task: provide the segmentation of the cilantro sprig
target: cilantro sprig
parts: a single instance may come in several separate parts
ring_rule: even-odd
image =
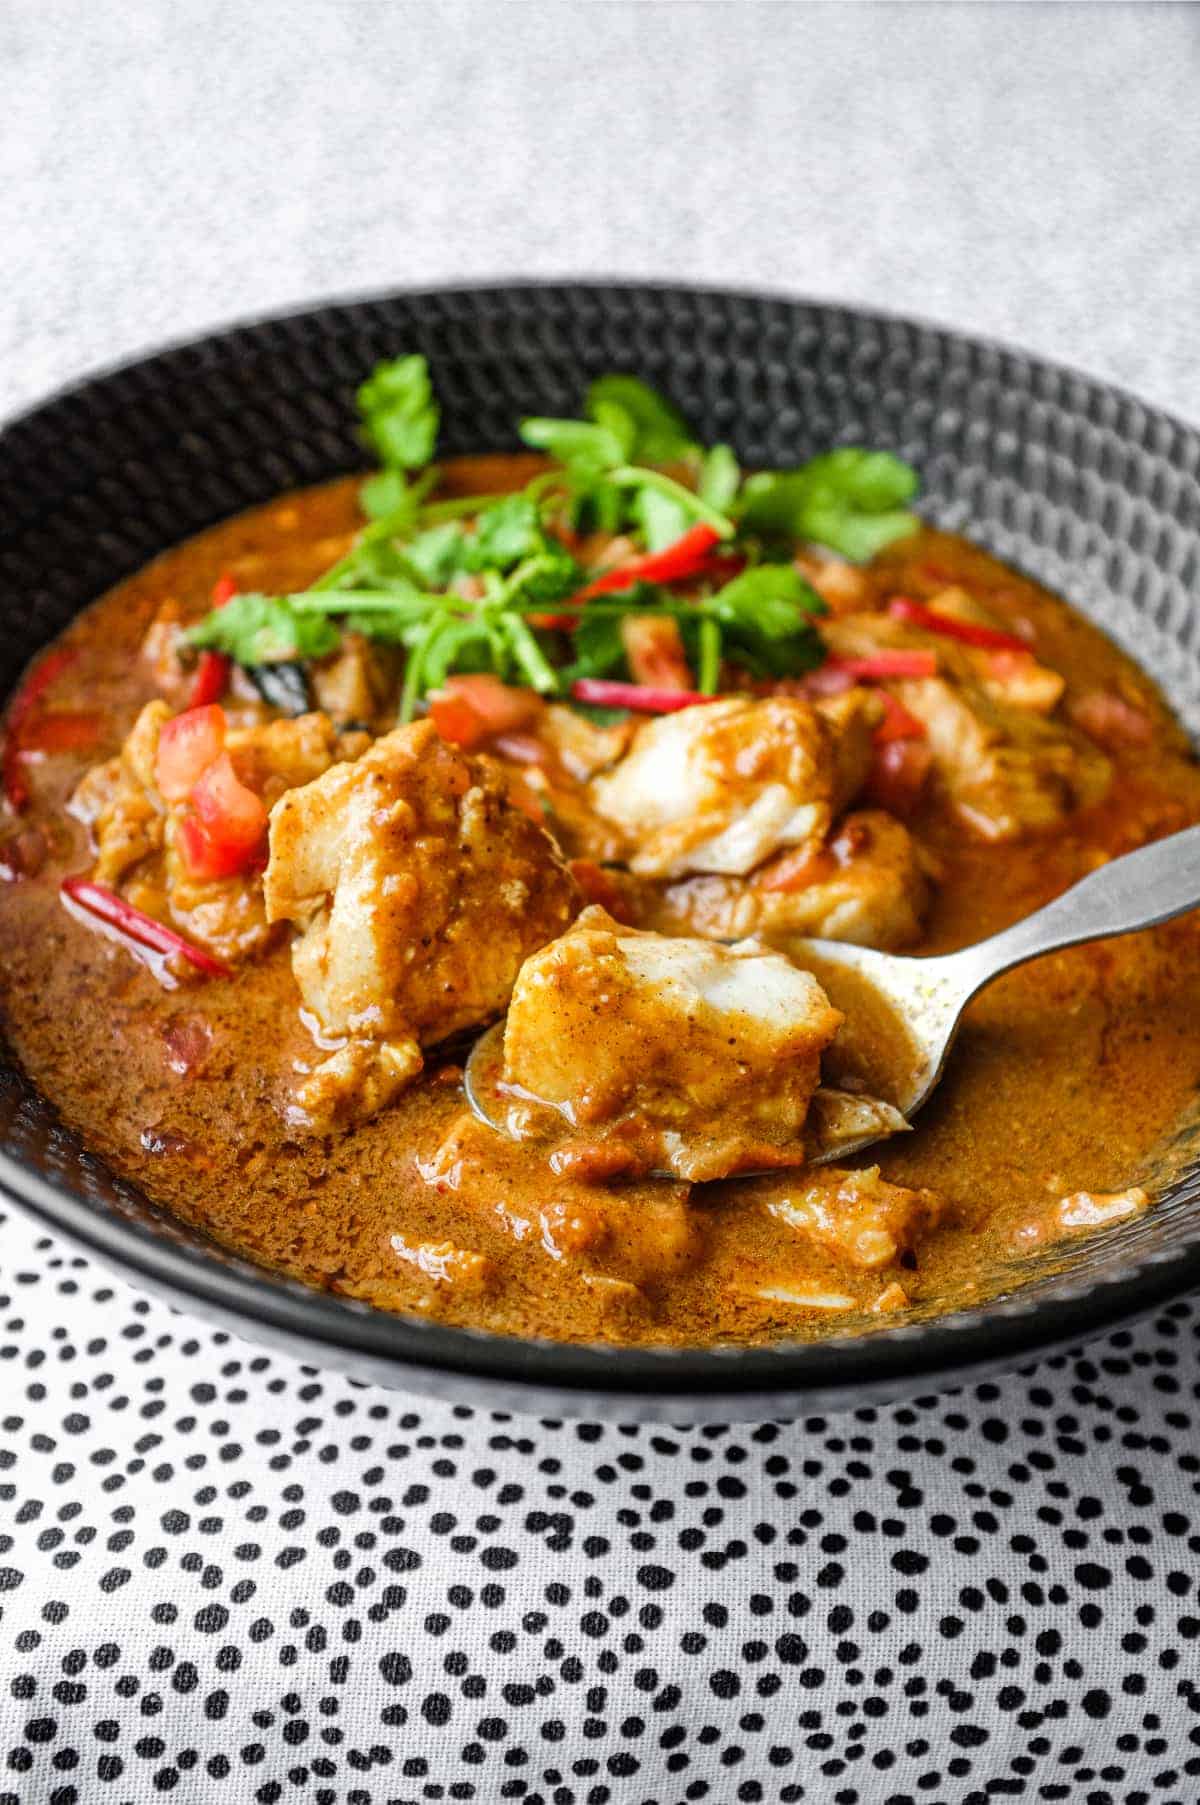
[[[792,470],[744,474],[729,445],[701,446],[676,408],[640,380],[624,373],[599,377],[587,391],[584,419],[531,416],[518,425],[523,441],[555,461],[517,494],[431,499],[439,411],[426,361],[409,355],[379,366],[357,391],[364,436],[382,464],[359,491],[366,522],[352,548],[306,591],[284,595],[240,594],[187,631],[188,645],[223,652],[248,668],[306,663],[336,652],[345,631],[404,649],[400,719],[411,719],[424,696],[456,672],[489,672],[548,696],[565,695],[578,677],[610,677],[628,670],[620,622],[630,614],[674,620],[702,693],[716,693],[726,663],[765,679],[811,670],[825,655],[813,622],[825,607],[790,560],[795,540],[813,541],[851,559],[864,559],[917,525],[907,506],[917,487],[916,473],[892,453],[841,447]],[[582,531],[629,535],[644,548],[638,572],[659,552],[705,527],[714,548],[685,595],[645,579],[579,600],[590,579],[569,548]]]
[[[571,639],[575,658],[563,673],[567,680],[628,675],[621,621],[630,616],[669,618],[676,623],[696,673],[700,693],[716,692],[721,662],[726,659],[754,675],[766,678],[798,674],[816,667],[824,656],[822,643],[813,629],[814,620],[828,611],[819,596],[792,565],[765,564],[747,570],[707,596],[685,599],[653,586],[641,585],[632,597],[609,601],[599,597],[583,610]]]

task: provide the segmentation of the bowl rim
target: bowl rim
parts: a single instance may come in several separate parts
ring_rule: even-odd
[[[490,276],[467,280],[332,291],[294,304],[236,314],[207,327],[158,340],[150,347],[96,363],[0,417],[0,439],[50,407],[68,401],[89,388],[165,358],[200,348],[214,341],[332,311],[384,305],[395,299],[409,302],[468,296],[491,296],[550,291],[674,295],[703,300],[766,302],[852,316],[953,341],[1078,381],[1156,417],[1190,436],[1200,435],[1200,415],[1193,419],[1164,404],[1147,400],[1135,390],[1089,365],[1047,356],[993,334],[968,331],[934,315],[860,303],[841,296],[799,292],[787,286],[745,286],[648,277],[563,276]]]
[[[587,1343],[509,1336],[376,1309],[357,1300],[314,1288],[217,1245],[195,1229],[195,1241],[166,1235],[59,1186],[0,1144],[0,1194],[136,1286],[163,1293],[181,1309],[197,1309],[240,1334],[272,1342],[317,1365],[340,1366],[393,1386],[458,1395],[462,1387],[516,1408],[616,1408],[673,1422],[706,1416],[729,1421],[739,1403],[761,1415],[861,1404],[878,1397],[943,1390],[985,1370],[1010,1367],[1114,1329],[1200,1286],[1200,1223],[1194,1239],[1141,1255],[1126,1268],[1061,1280],[1049,1294],[1020,1288],[975,1307],[858,1333],[749,1344],[690,1345]],[[241,317],[88,370],[0,421],[0,442],[43,411],[154,362],[282,323],[377,305],[544,292],[677,295],[699,300],[771,302],[912,330],[1067,378],[1151,416],[1194,440],[1200,428],[1102,376],[919,316],[773,289],[652,280],[561,277],[501,279],[398,287],[344,294]]]

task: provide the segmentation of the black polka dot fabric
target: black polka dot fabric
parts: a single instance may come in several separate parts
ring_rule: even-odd
[[[173,1793],[181,1801],[369,1805],[519,1801],[521,1805],[916,1805],[1065,1800],[1078,1805],[1195,1805],[1200,1798],[1200,1315],[1182,1302],[1150,1324],[1000,1381],[900,1405],[790,1423],[669,1430],[484,1415],[356,1385],[259,1350],[132,1292],[13,1216],[0,1230],[0,1805],[136,1805]]]

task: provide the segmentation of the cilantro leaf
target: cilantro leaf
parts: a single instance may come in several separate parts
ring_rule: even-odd
[[[705,608],[724,624],[752,630],[769,639],[781,639],[808,629],[813,617],[825,614],[828,610],[822,599],[794,566],[781,564],[762,564],[743,571],[727,583],[708,600]]]
[[[901,505],[912,498],[919,484],[915,470],[892,453],[845,447],[815,458],[796,470],[752,475],[744,484],[740,526],[748,532],[815,541],[854,561],[863,561],[894,539],[912,532],[919,522]]]
[[[534,502],[521,493],[506,497],[481,512],[477,518],[475,535],[466,542],[470,569],[506,568],[545,549],[546,539],[539,512]]]
[[[406,541],[401,554],[404,561],[419,578],[431,588],[443,587],[465,568],[466,534],[458,522],[448,521],[429,528]]]
[[[638,435],[637,423],[625,408],[615,401],[599,399],[590,410],[596,423],[612,435],[615,442],[619,443],[626,458],[631,457]]]
[[[645,540],[647,551],[653,553],[664,549],[679,539],[693,523],[693,518],[677,500],[649,487],[644,487],[634,492],[631,510]]]
[[[570,470],[577,469],[590,474],[599,473],[625,461],[625,440],[611,426],[592,422],[544,417],[526,417],[520,421],[518,431],[524,443],[553,457]]]
[[[825,657],[824,646],[812,625],[814,618],[827,612],[824,602],[793,565],[765,564],[743,571],[705,603],[705,612],[721,625],[724,650],[733,661],[762,676],[787,676],[817,667]]]
[[[836,552],[852,562],[864,563],[889,544],[914,532],[920,523],[911,512],[898,510],[869,514],[853,515],[838,507],[826,508],[810,505],[807,511],[805,537]]]
[[[419,498],[416,491],[409,486],[402,469],[394,467],[382,471],[364,481],[359,488],[359,504],[370,520],[396,522],[396,530],[400,530],[402,524],[411,526],[415,521]]]
[[[572,637],[574,659],[563,675],[568,684],[579,678],[608,676],[625,665],[625,649],[620,628],[620,616],[614,613],[584,610]]]
[[[740,468],[730,446],[718,443],[706,452],[697,483],[697,492],[708,505],[723,513],[728,513],[736,496],[741,479]]]
[[[548,454],[563,466],[568,494],[568,518],[577,531],[617,532],[627,513],[627,498],[606,474],[623,463],[632,425],[627,415],[616,409],[616,423],[585,422],[539,417],[524,418],[518,425],[523,442]]]
[[[209,613],[183,636],[192,647],[222,652],[244,666],[319,658],[337,649],[341,639],[337,629],[323,614],[297,611],[289,598],[248,592],[236,595],[224,606]]]
[[[680,461],[698,449],[694,436],[679,411],[651,387],[631,374],[608,374],[595,380],[587,390],[586,411],[596,421],[612,420],[614,409],[622,410],[634,431],[624,455],[630,461],[665,463]]]
[[[440,413],[433,396],[426,358],[414,354],[378,364],[370,377],[358,388],[357,399],[366,436],[386,467],[414,470],[431,459],[436,442]]]

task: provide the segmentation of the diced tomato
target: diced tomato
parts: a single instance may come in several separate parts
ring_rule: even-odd
[[[688,691],[694,688],[693,676],[688,663],[678,623],[673,618],[630,615],[620,621],[620,634],[633,680],[639,684],[669,690]]]
[[[216,843],[197,817],[188,815],[177,823],[176,840],[189,876],[197,881],[211,881],[237,875],[242,868],[242,862],[232,851],[223,849]]]
[[[874,730],[874,740],[877,746],[893,742],[924,739],[927,732],[925,724],[888,691],[882,689],[876,692],[884,708],[884,717]]]
[[[799,891],[830,878],[837,868],[835,859],[824,849],[799,848],[784,854],[770,863],[754,881],[755,888],[763,891],[788,893]]]
[[[872,767],[865,787],[867,797],[874,805],[902,818],[912,815],[919,803],[932,766],[933,754],[926,741],[917,739],[904,739],[876,743]]]
[[[236,581],[228,572],[221,574],[215,582],[211,594],[210,602],[211,608],[215,610],[224,607],[238,593]]]
[[[972,647],[990,650],[1029,651],[1027,643],[1015,635],[955,617],[903,596],[896,596],[889,601],[887,612],[892,618]]]
[[[431,693],[429,700],[429,713],[441,738],[449,744],[470,749],[483,742],[486,737],[485,724],[466,698],[446,691]]]
[[[155,767],[155,781],[160,792],[167,802],[180,802],[185,800],[202,775],[223,751],[227,719],[222,708],[214,703],[189,709],[163,724],[159,738]]]
[[[429,711],[440,736],[449,743],[469,750],[498,735],[521,731],[537,719],[542,705],[539,697],[532,691],[507,685],[488,673],[448,677],[442,689],[432,692],[429,699]]]
[[[190,874],[198,878],[228,877],[244,870],[260,856],[267,828],[267,811],[261,799],[238,779],[228,754],[222,752],[192,787],[189,798],[195,815],[185,817],[178,826],[179,841]]]
[[[637,684],[582,677],[572,684],[571,695],[575,700],[603,707],[623,708],[646,713],[666,713],[701,704],[712,702],[720,698],[696,692],[654,688]]]

